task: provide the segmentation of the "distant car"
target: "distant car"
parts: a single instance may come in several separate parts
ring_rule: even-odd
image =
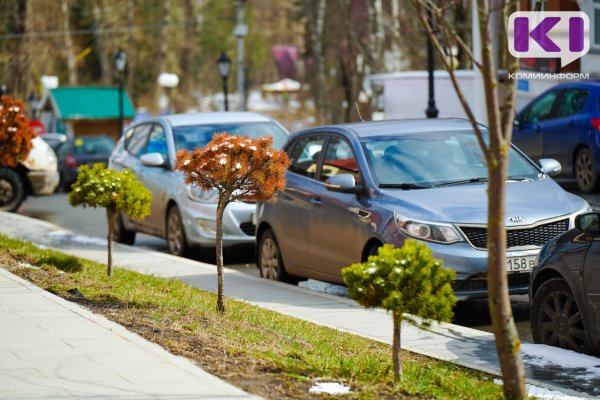
[[[388,243],[401,246],[408,237],[428,243],[435,256],[456,272],[454,291],[459,300],[487,297],[487,189],[487,169],[484,157],[469,121],[454,119],[367,122],[309,129],[294,134],[285,149],[291,161],[287,174],[287,184],[276,203],[259,203],[257,210],[257,263],[262,277],[285,281],[300,277],[342,283],[341,269],[354,263],[364,261],[382,245]],[[506,193],[507,261],[509,290],[511,294],[526,294],[531,270],[541,247],[547,240],[573,226],[575,216],[590,209],[586,201],[565,191],[549,177],[561,169],[555,160],[542,159],[537,167],[516,148],[511,146]],[[485,136],[488,130],[481,126]]]
[[[592,192],[600,188],[600,181],[598,177],[600,170],[600,108],[600,82],[586,81],[560,84],[551,88],[533,100],[516,115],[513,132],[513,143],[534,161],[544,158],[552,158],[560,161],[564,175],[576,177],[578,188],[583,192]]]
[[[25,160],[18,164],[16,168],[0,167],[0,211],[16,211],[28,195],[51,195],[56,189],[59,182],[59,175],[57,171],[57,161],[55,153],[49,145],[37,136],[32,142],[33,146],[28,156]]]
[[[165,238],[170,252],[175,255],[186,255],[192,247],[215,247],[215,240],[217,196],[216,191],[202,191],[194,186],[184,184],[182,172],[173,171],[176,153],[181,150],[192,150],[197,147],[203,147],[210,141],[215,133],[225,132],[237,135],[247,135],[252,138],[269,135],[273,137],[273,146],[282,148],[288,137],[288,132],[275,120],[260,114],[248,112],[216,112],[212,113],[181,114],[157,117],[145,120],[129,127],[111,155],[108,166],[118,170],[130,168],[152,193],[151,215],[142,220],[130,219],[122,214],[118,215],[114,234],[117,241],[132,245],[137,231]],[[225,211],[223,221],[223,246],[229,246],[254,243],[255,227],[253,219],[257,205],[240,201],[229,204]]]
[[[535,342],[600,356],[600,213],[585,213],[575,218],[575,228],[568,231],[553,239],[542,248],[539,257],[539,265],[533,269],[530,282],[529,295],[531,303],[531,331]]]
[[[115,140],[106,135],[82,135],[69,139],[63,134],[49,133],[41,136],[55,151],[58,159],[58,169],[60,176],[60,188],[63,190],[68,190],[72,184],[76,181],[80,165],[92,165],[96,163],[102,163],[108,166],[108,159],[115,146]]]

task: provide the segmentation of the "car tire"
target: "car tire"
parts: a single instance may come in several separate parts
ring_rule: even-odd
[[[172,255],[184,257],[190,255],[190,247],[189,247],[183,226],[182,218],[177,206],[173,206],[168,210],[166,225],[166,238],[169,251]]]
[[[588,339],[579,306],[567,283],[561,279],[552,279],[543,283],[535,293],[531,307],[531,330],[534,342],[563,348],[579,352],[587,352],[589,348]]]
[[[276,237],[271,229],[267,229],[261,236],[258,248],[257,259],[257,266],[262,278],[274,280],[289,283],[298,283],[299,279],[298,278],[288,274],[285,269],[280,250]]]
[[[0,211],[13,212],[17,210],[25,198],[25,188],[19,174],[15,170],[8,168],[0,168]]]
[[[598,188],[598,177],[593,156],[591,152],[588,148],[583,148],[578,151],[575,160],[575,175],[578,186],[581,192],[586,193],[595,192]]]
[[[113,241],[124,244],[129,245],[133,245],[135,241],[136,233],[135,231],[132,231],[125,228],[121,214],[117,213],[115,224],[113,231]]]

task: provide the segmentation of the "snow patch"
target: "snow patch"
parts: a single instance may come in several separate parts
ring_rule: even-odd
[[[311,279],[299,282],[298,286],[312,290],[342,297],[348,297],[348,291],[346,287],[332,284]]]
[[[584,398],[570,395],[557,391],[532,385],[530,384],[526,384],[526,389],[528,396],[532,397],[534,396],[540,399],[563,400],[584,400]],[[500,379],[494,379],[494,383],[501,385],[503,385],[503,381]]]
[[[104,246],[108,245],[106,239],[82,235],[76,235],[63,231],[52,231],[47,235],[52,239],[62,241],[69,241],[81,244],[86,244]]]
[[[309,390],[310,393],[324,393],[332,395],[342,394],[346,394],[350,393],[351,389],[350,387],[340,384],[336,382],[319,382],[312,386]]]
[[[25,262],[17,262],[17,264],[19,267],[28,268],[36,269],[40,269],[40,267],[32,265],[32,264]]]
[[[582,372],[577,373],[579,378],[595,379],[600,378],[600,358],[582,354],[569,350],[567,350],[556,347],[538,344],[534,344],[522,343],[521,347],[523,354],[526,359],[527,363],[543,367],[554,365],[564,368],[572,368]]]

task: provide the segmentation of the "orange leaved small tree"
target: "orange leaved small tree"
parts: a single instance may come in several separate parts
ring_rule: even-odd
[[[212,141],[202,148],[196,148],[192,153],[182,150],[177,155],[175,169],[184,172],[186,184],[191,184],[202,190],[216,190],[218,194],[218,201],[216,211],[216,257],[218,281],[217,286],[217,310],[224,313],[223,292],[222,220],[225,208],[231,202],[239,200],[250,201],[272,202],[276,201],[276,192],[285,189],[285,172],[290,163],[286,154],[271,147],[272,138],[268,136],[252,139],[247,136],[242,137],[225,133],[214,134]]]
[[[14,100],[9,96],[1,96],[2,107],[0,113],[0,166],[10,167],[13,168],[17,166],[18,162],[26,159],[32,147],[32,139],[36,136],[34,131],[29,125],[28,117],[23,113],[25,107],[21,100]]]

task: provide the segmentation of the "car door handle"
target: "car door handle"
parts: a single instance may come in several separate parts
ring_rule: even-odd
[[[310,203],[316,206],[320,206],[322,205],[322,201],[320,197],[314,197],[310,199]]]

